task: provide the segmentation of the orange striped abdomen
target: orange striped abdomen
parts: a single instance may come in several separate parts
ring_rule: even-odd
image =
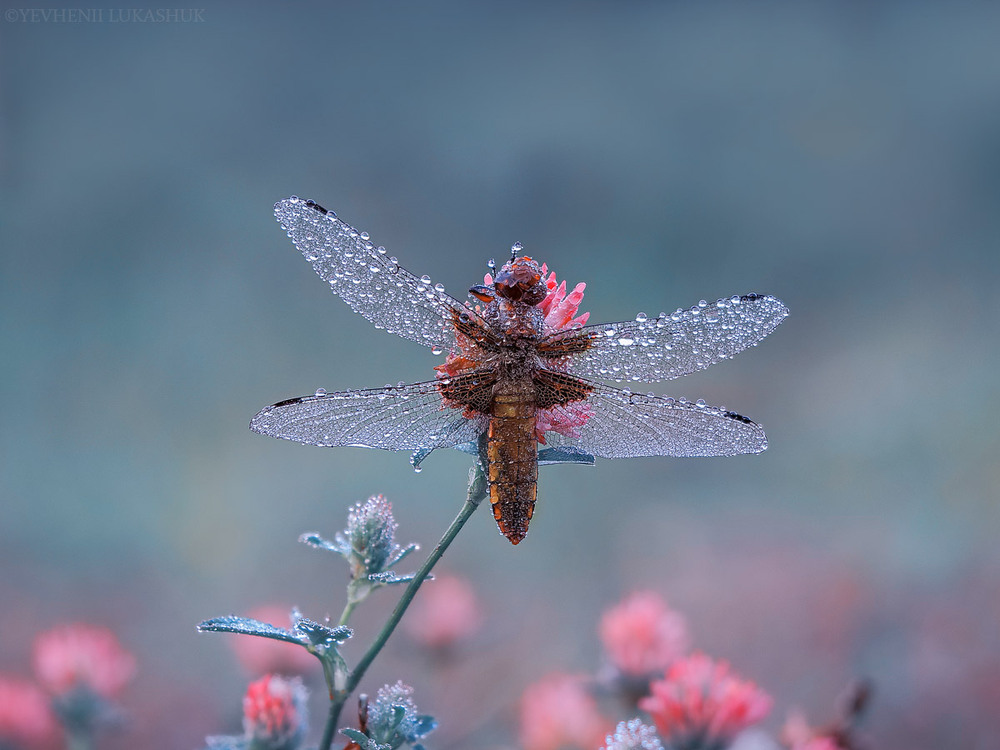
[[[537,467],[537,452],[535,432],[535,406],[532,392],[511,388],[512,392],[495,394],[488,430],[487,452],[490,495],[494,516],[501,531],[513,544],[519,543],[526,534],[536,499]]]

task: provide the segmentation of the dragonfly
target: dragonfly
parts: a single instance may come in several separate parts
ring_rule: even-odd
[[[577,315],[583,284],[568,294],[546,267],[513,246],[510,259],[498,270],[492,260],[484,283],[470,287],[468,303],[454,298],[428,276],[415,276],[372,240],[317,203],[292,196],[275,204],[275,218],[330,290],[377,327],[448,356],[430,381],[379,388],[316,393],[280,401],[257,412],[249,427],[257,433],[316,446],[348,446],[411,451],[415,468],[434,449],[455,447],[478,454],[487,479],[493,515],[502,534],[515,545],[524,538],[536,504],[538,464],[565,462],[593,463],[594,458],[725,456],[760,453],[768,446],[762,427],[731,410],[681,398],[635,392],[599,381],[658,383],[698,371],[756,345],[776,328],[789,313],[784,303],[771,295],[743,294],[651,317],[641,314],[630,320],[588,326],[588,315]]]

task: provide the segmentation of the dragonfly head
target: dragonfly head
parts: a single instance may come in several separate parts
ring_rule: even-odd
[[[542,279],[542,272],[539,264],[529,257],[523,256],[514,258],[503,266],[494,280],[494,291],[500,297],[530,305],[536,305],[545,299],[549,290]]]

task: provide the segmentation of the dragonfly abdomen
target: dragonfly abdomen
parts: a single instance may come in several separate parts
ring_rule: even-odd
[[[502,533],[514,544],[519,543],[526,534],[536,499],[537,473],[537,459],[535,405],[532,390],[511,385],[506,388],[498,388],[493,400],[487,438],[488,478],[493,514]]]

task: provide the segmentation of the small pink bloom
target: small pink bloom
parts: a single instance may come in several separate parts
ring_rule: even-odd
[[[316,670],[320,666],[317,659],[300,646],[267,638],[241,636],[227,639],[239,662],[250,675],[256,676],[273,673],[289,676],[304,675]],[[276,605],[263,605],[252,610],[247,614],[251,618],[281,627],[289,627],[291,607]]]
[[[258,680],[250,683],[243,701],[243,722],[246,737],[259,747],[277,750],[290,750],[298,746],[306,731],[306,690],[299,678],[285,678],[278,675],[266,675]]]
[[[465,580],[455,576],[441,575],[423,585],[404,619],[404,626],[414,640],[429,648],[443,649],[470,635],[478,629],[482,622],[482,614],[478,599],[472,586]]]
[[[674,661],[683,656],[689,647],[689,637],[684,619],[677,613],[669,608],[665,600],[657,593],[650,591],[639,591],[628,596],[617,605],[604,613],[600,625],[600,636],[605,649],[613,664],[623,673],[630,676],[641,676],[664,670]]]
[[[592,748],[600,746],[611,726],[600,714],[595,700],[585,689],[583,677],[565,674],[552,674],[526,688],[521,700],[521,741],[525,750],[560,750],[567,747]]]
[[[72,624],[58,627],[40,634],[35,639],[33,650],[34,669],[39,680],[53,695],[61,695],[78,687],[86,687],[106,698],[114,698],[135,674],[135,658],[122,647],[114,633],[106,628],[82,624]]]
[[[544,333],[550,333],[555,331],[583,327],[589,318],[589,312],[576,316],[583,298],[586,284],[582,282],[577,284],[569,295],[566,294],[566,281],[558,282],[553,271],[544,281],[549,290],[548,295],[538,306],[545,315]],[[543,279],[548,271],[547,265],[543,264],[541,268]]]
[[[586,425],[593,413],[593,407],[587,401],[577,401],[561,406],[536,410],[536,440],[542,444],[546,443],[544,432],[553,431],[570,438],[580,438],[578,428]]]
[[[51,712],[48,698],[37,686],[24,680],[0,676],[0,746],[6,746],[8,742],[15,746],[34,747],[44,745],[56,735],[56,722]]]
[[[673,663],[663,679],[651,683],[651,695],[639,701],[639,707],[650,714],[664,740],[680,745],[699,736],[705,744],[713,742],[726,742],[745,729],[766,717],[772,706],[772,699],[753,683],[732,675],[728,664],[723,661],[715,661],[700,652]]]

